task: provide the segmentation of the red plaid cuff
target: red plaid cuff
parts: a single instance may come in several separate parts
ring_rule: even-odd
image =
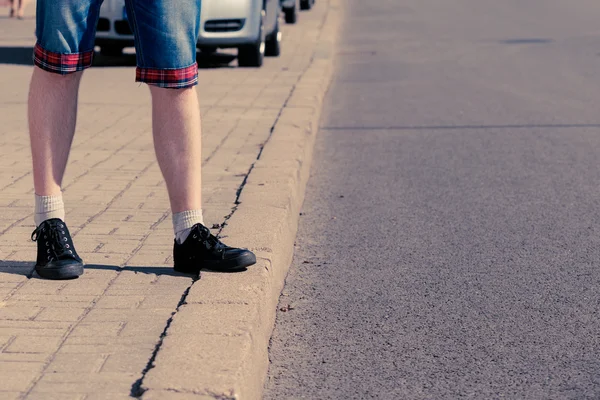
[[[37,43],[34,48],[34,64],[40,68],[47,71],[60,74],[67,74],[82,70],[91,66],[93,57],[93,50],[79,53],[64,54],[51,52],[44,49]]]
[[[165,88],[185,88],[193,86],[197,84],[198,76],[198,68],[196,62],[194,64],[188,67],[177,69],[163,69],[143,68],[137,67],[136,72],[136,82],[143,82],[152,85]]]

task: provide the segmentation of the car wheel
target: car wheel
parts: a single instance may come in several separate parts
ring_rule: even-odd
[[[121,56],[124,48],[118,45],[105,45],[100,47],[100,53],[104,56]]]
[[[264,26],[264,22],[266,14],[264,9],[261,13],[259,32],[259,36],[257,42],[253,44],[244,46],[238,48],[238,65],[241,67],[258,67],[262,66],[264,58],[266,44],[266,40]]]
[[[310,10],[314,5],[315,0],[301,0],[300,5],[300,9],[303,10]]]
[[[267,56],[276,57],[280,55],[281,51],[281,42],[282,34],[280,30],[279,23],[279,19],[277,16],[275,27],[272,33],[267,37],[265,47],[265,55]]]
[[[296,0],[293,7],[291,8],[284,8],[284,10],[285,22],[289,24],[294,24],[297,22],[298,18],[298,1]]]

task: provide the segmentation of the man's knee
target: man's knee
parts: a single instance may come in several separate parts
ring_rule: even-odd
[[[148,84],[151,94],[153,98],[160,98],[171,99],[176,98],[194,93],[195,95],[196,87],[192,86],[180,88],[166,88],[158,85]]]
[[[61,74],[45,70],[36,66],[34,68],[32,80],[32,85],[41,87],[42,88],[47,87],[59,89],[62,88],[77,90],[79,84],[84,71],[78,71],[66,74]]]

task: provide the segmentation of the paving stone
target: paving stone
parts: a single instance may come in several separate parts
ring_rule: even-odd
[[[167,320],[171,317],[171,313],[166,313],[162,317],[152,318],[147,318],[149,317],[133,320],[128,320],[119,334],[120,337],[136,337],[144,334],[149,335],[153,335],[158,338],[163,332],[167,324]]]
[[[71,351],[64,351],[65,346],[72,346],[72,347],[89,345],[103,347],[107,345],[115,345],[115,352],[111,351],[110,348],[106,351],[106,354],[117,352],[123,347],[127,348],[126,353],[130,353],[135,352],[137,348],[141,349],[154,348],[160,338],[155,335],[145,335],[131,336],[127,337],[101,336],[84,336],[68,337],[65,341],[63,346],[59,350],[59,352],[73,352]]]
[[[143,351],[152,352],[155,348],[156,343],[137,343],[119,344],[115,341],[106,341],[105,344],[68,344],[66,343],[61,346],[59,350],[60,353],[83,354],[100,354],[121,353],[125,354],[130,353],[137,353]]]
[[[97,309],[134,309],[138,307],[142,302],[146,296],[132,295],[134,296],[127,295],[122,296],[103,296],[96,304]]]
[[[21,307],[8,307],[0,308],[0,319],[11,320],[30,320],[36,317],[44,308],[39,307],[23,306]]]
[[[143,394],[142,399],[145,400],[213,400],[216,398],[213,396],[196,394],[194,393],[179,393],[171,391],[149,390]]]
[[[74,322],[78,320],[84,313],[88,309],[75,307],[73,308],[45,308],[40,311],[35,318],[36,321],[47,321],[70,322]]]
[[[0,363],[5,363],[9,365],[12,362],[45,362],[51,355],[44,353],[0,353]]]
[[[5,335],[7,336],[0,336],[0,352],[11,342],[13,341],[15,337],[13,336]]]
[[[108,393],[89,393],[85,398],[85,400],[130,400],[133,398],[126,394]]]
[[[59,372],[72,373],[86,373],[99,372],[109,356],[105,354],[92,354],[86,353],[82,354],[60,353],[55,355],[52,361],[47,368],[47,373],[55,373]]]
[[[182,295],[185,288],[182,290],[177,291],[168,289],[165,291],[171,291],[172,293],[165,295],[166,294],[154,295],[148,295],[144,300],[139,306],[140,309],[152,309],[156,308],[163,307],[175,309],[178,305],[181,300]]]
[[[10,362],[4,362],[0,363],[0,373],[15,371],[20,372],[41,372],[45,365],[44,363],[40,362],[16,361],[12,361]]]
[[[137,374],[141,375],[143,371],[146,367],[150,359],[151,355],[146,353],[135,353],[131,354],[110,354],[102,366],[102,372],[119,373],[124,373]]]
[[[23,392],[27,390],[34,381],[39,375],[40,371],[36,370],[22,371],[14,369],[0,372],[3,378],[0,381],[0,394],[4,391],[12,391]]]
[[[5,353],[34,353],[53,354],[58,348],[62,341],[62,337],[27,336],[17,336],[4,350]]]
[[[85,321],[78,324],[71,332],[69,336],[71,337],[84,336],[116,336],[120,333],[123,328],[125,324],[124,322],[85,322]]]
[[[38,392],[34,392],[29,394],[26,398],[26,400],[83,400],[87,399],[86,394],[87,393],[49,393],[48,392],[42,393]]]
[[[23,398],[24,393],[13,391],[0,391],[0,396],[1,396],[3,400],[19,400]]]

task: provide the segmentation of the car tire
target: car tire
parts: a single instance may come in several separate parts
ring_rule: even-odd
[[[315,0],[301,0],[300,3],[300,9],[303,10],[310,10],[314,5]]]
[[[299,9],[298,1],[296,0],[293,7],[291,8],[285,8],[283,9],[285,18],[285,22],[288,24],[295,24],[298,20],[298,7]]]
[[[261,15],[258,40],[254,44],[243,46],[238,48],[238,65],[241,67],[258,67],[262,66],[264,58],[266,45],[266,40],[264,28],[264,22],[266,14],[264,10],[262,10]]]
[[[109,57],[117,56],[121,56],[123,52],[123,47],[122,47],[118,45],[104,45],[100,47],[100,53],[104,56],[111,56]]]
[[[276,57],[280,55],[281,51],[281,42],[282,34],[280,30],[279,21],[279,17],[277,17],[274,30],[266,39],[265,48],[265,56]]]

